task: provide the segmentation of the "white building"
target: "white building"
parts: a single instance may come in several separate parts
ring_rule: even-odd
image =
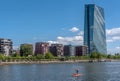
[[[6,39],[0,38],[0,53],[5,54],[3,55],[7,56],[12,53],[12,43],[11,39]]]

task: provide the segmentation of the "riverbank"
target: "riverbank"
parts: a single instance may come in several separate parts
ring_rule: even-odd
[[[103,60],[69,60],[63,61],[57,60],[53,60],[49,61],[51,60],[47,61],[48,60],[44,61],[8,61],[2,62],[1,60],[0,65],[9,64],[42,64],[55,63],[80,63],[87,62],[85,63],[90,62],[90,63],[93,62],[120,62],[120,59],[107,59]]]
[[[11,62],[12,61],[6,62],[0,62],[0,65],[7,64],[35,64],[33,63],[37,64],[41,64],[54,63],[74,63],[85,62],[89,62],[89,60],[73,60],[61,61],[57,60],[51,61],[53,60],[49,61],[21,61],[15,62],[17,61]]]

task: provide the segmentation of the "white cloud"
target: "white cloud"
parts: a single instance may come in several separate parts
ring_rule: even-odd
[[[118,49],[120,52],[120,47],[119,46],[115,48]]]
[[[114,28],[110,29],[107,29],[106,31],[106,35],[109,36],[119,36],[120,34],[120,28]]]
[[[120,28],[111,28],[113,29],[108,29],[106,30],[107,42],[110,43],[108,42],[113,42],[120,41]]]
[[[83,36],[79,36],[69,37],[64,37],[58,36],[56,41],[47,41],[51,44],[56,43],[64,44],[64,45],[68,44],[77,45],[83,45]]]
[[[81,31],[77,34],[80,35],[82,35],[82,37],[84,33],[85,32]]]
[[[57,41],[47,41],[48,43],[52,44],[59,43]]]
[[[107,41],[108,43],[115,42],[120,40],[120,36],[110,36],[112,37],[107,36]]]
[[[109,43],[114,42],[112,41],[114,40],[110,39],[105,40],[108,42],[106,43]]]
[[[108,48],[107,51],[108,54],[111,54],[120,53],[120,46],[117,46],[113,48]]]
[[[115,36],[111,38],[114,40],[120,40],[120,36]]]
[[[69,41],[67,42],[76,41],[83,41],[83,37],[81,36],[76,36],[72,37],[57,37],[57,40],[59,41],[63,40],[61,41]]]
[[[72,28],[68,31],[75,32],[79,31],[79,28],[75,27]]]

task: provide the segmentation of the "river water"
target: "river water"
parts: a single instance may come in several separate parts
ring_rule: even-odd
[[[120,81],[120,62],[101,62],[97,63],[71,63],[55,64],[17,64],[5,65],[1,65],[0,68],[0,81]],[[77,77],[72,77],[72,75],[75,71],[74,70],[75,68],[79,68],[79,73],[82,74],[83,74],[83,76]]]

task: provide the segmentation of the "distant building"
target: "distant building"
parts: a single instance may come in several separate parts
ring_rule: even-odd
[[[74,56],[75,54],[75,50],[74,46],[70,45],[64,45],[64,56]]]
[[[19,49],[15,49],[14,51],[13,49],[13,54],[17,54],[20,55],[20,50]]]
[[[8,39],[0,38],[0,53],[4,54],[6,56],[11,55],[9,54],[13,54],[12,53],[13,48],[12,50],[12,44],[13,44],[11,40],[12,39]]]
[[[55,56],[63,56],[64,52],[64,45],[62,44],[51,44],[50,48],[49,48],[51,53]]]
[[[88,46],[88,54],[91,54],[93,52],[98,52],[103,54],[107,54],[106,41],[105,21],[104,16],[104,10],[103,8],[98,6],[94,4],[88,4],[86,5],[85,6],[85,16],[84,31],[84,45]]]
[[[29,56],[33,55],[33,45],[31,44],[21,44],[20,49],[20,55],[23,56]]]
[[[37,42],[35,45],[35,54],[47,54],[45,53],[49,52],[49,43],[43,42]]]
[[[88,54],[88,47],[86,46],[75,46],[75,56],[82,56]]]

